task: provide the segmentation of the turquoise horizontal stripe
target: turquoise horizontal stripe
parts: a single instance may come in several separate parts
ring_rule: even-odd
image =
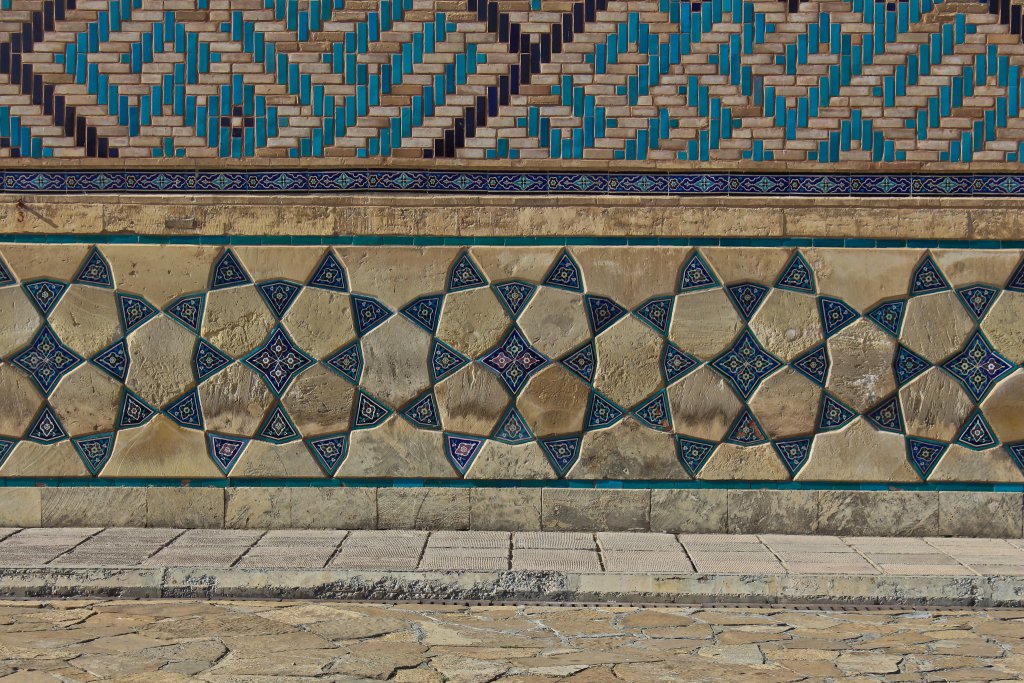
[[[234,488],[238,487],[351,488],[530,488],[591,489],[730,490],[805,490],[848,491],[941,491],[1024,492],[1024,484],[946,483],[876,483],[743,481],[585,480],[475,480],[453,479],[330,479],[326,478],[266,479],[233,478],[229,479],[197,479],[95,478],[0,478],[0,487],[193,487]]]

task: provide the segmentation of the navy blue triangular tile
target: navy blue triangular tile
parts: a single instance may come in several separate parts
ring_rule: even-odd
[[[904,430],[904,424],[902,411],[898,396],[899,395],[893,394],[866,413],[867,419],[880,430],[897,433],[902,433]]]
[[[903,386],[927,370],[932,364],[902,345],[898,345],[894,360],[894,372],[898,386]]]
[[[37,279],[23,284],[23,288],[41,313],[46,317],[52,311],[67,290],[67,286],[65,283],[49,279]]]
[[[934,440],[907,436],[906,441],[908,459],[923,481],[926,480],[948,448],[948,444]]]
[[[453,264],[449,273],[448,284],[448,291],[453,292],[485,286],[487,283],[479,268],[467,252],[462,252]]]
[[[1024,442],[1006,445],[1006,449],[1014,462],[1023,474],[1024,472]]]
[[[8,457],[13,450],[17,442],[15,440],[6,438],[0,437],[0,466],[2,466],[6,461]]]
[[[910,292],[911,296],[931,293],[950,289],[950,285],[930,255],[926,255],[914,270],[911,281]]]
[[[52,408],[47,404],[40,411],[26,433],[26,439],[44,444],[52,444],[68,439],[68,434],[59,418]]]
[[[763,302],[769,290],[765,286],[755,283],[742,283],[727,286],[727,291],[744,320],[750,321],[750,319]]]
[[[716,446],[714,443],[681,435],[676,435],[677,454],[681,463],[689,475],[695,478],[711,456]]]
[[[444,448],[447,456],[460,475],[464,476],[474,461],[484,442],[482,438],[464,435],[444,433]]]
[[[868,318],[877,324],[884,330],[895,337],[899,337],[904,317],[906,302],[903,300],[895,300],[881,303],[872,309],[866,314]]]
[[[411,404],[402,411],[403,416],[416,426],[425,429],[441,429],[441,424],[440,417],[434,395],[432,391],[428,392],[414,400]]]
[[[963,287],[956,290],[960,298],[969,312],[976,321],[980,322],[988,311],[998,295],[998,290],[992,287],[984,285],[974,285],[967,287]]]
[[[243,285],[250,284],[252,280],[233,252],[229,249],[224,251],[214,264],[211,280],[210,289],[214,290]]]
[[[122,394],[122,398],[118,420],[118,429],[132,428],[140,426],[146,423],[158,412],[147,403],[131,391],[125,388]]]
[[[816,288],[813,273],[808,263],[799,252],[796,251],[780,275],[775,286],[782,289],[815,294]]]
[[[532,298],[536,290],[536,286],[530,283],[519,281],[510,281],[494,285],[493,287],[503,305],[510,314],[513,319],[516,319]]]
[[[333,477],[344,460],[347,454],[349,441],[347,434],[335,434],[312,438],[306,441],[307,447],[324,469],[327,474]]]
[[[754,417],[748,408],[744,408],[737,417],[725,439],[726,442],[743,446],[750,446],[764,443],[768,440],[767,436]]]
[[[820,344],[791,362],[791,366],[814,382],[823,388],[826,382],[830,366],[830,361],[825,344]]]
[[[592,343],[587,343],[561,360],[561,364],[588,383],[592,382],[596,370],[595,353],[594,347]]]
[[[217,349],[211,343],[199,338],[193,357],[193,369],[198,383],[207,379],[232,363],[234,359]]]
[[[442,307],[443,295],[429,295],[417,299],[403,307],[400,312],[408,319],[433,335],[436,333]]]
[[[568,251],[563,251],[555,262],[544,280],[545,285],[571,291],[583,292],[583,280],[580,268]]]
[[[679,349],[676,345],[671,342],[667,342],[662,353],[662,370],[666,385],[670,385],[680,378],[684,376],[700,364],[700,361]]]
[[[205,425],[198,390],[193,388],[179,398],[174,400],[164,409],[164,413],[180,426],[191,429],[203,430]]]
[[[644,322],[656,331],[664,335],[668,333],[672,313],[674,304],[674,297],[667,296],[652,298],[633,311],[634,315]]]
[[[578,460],[581,440],[578,436],[560,437],[538,440],[541,446],[552,465],[557,475],[562,479],[569,472]]]
[[[285,280],[273,280],[257,284],[258,290],[267,305],[278,319],[282,318],[294,302],[301,290],[301,285]]]
[[[285,443],[299,439],[300,435],[290,417],[280,404],[276,404],[266,416],[257,433],[258,437],[263,440],[274,443]]]
[[[393,312],[380,302],[370,297],[358,295],[351,295],[353,310],[354,324],[358,335],[362,336],[379,326],[392,316]]]
[[[208,433],[208,448],[210,457],[224,475],[229,475],[232,469],[244,451],[250,440],[243,437],[233,436],[214,433]]]
[[[627,310],[609,298],[585,295],[587,315],[592,332],[595,336],[627,314]]]
[[[126,341],[121,339],[100,352],[91,359],[92,363],[103,370],[108,374],[122,383],[126,381],[127,376],[130,365],[130,358]]]
[[[360,429],[376,427],[392,414],[392,410],[365,392],[360,390],[357,397],[355,414],[353,420],[353,429]]]
[[[348,292],[348,279],[344,267],[332,252],[327,251],[320,263],[309,279],[308,285],[317,288],[341,292]]]
[[[182,296],[173,302],[164,310],[168,315],[194,333],[199,334],[202,323],[205,306],[205,294],[200,294]]]
[[[74,283],[113,289],[114,284],[109,264],[97,248],[93,247],[80,268],[73,281]]]
[[[444,378],[452,374],[469,362],[468,358],[450,346],[439,340],[435,339],[432,346],[430,367],[432,376],[435,382],[439,381]]]
[[[844,302],[835,298],[820,296],[818,301],[824,335],[827,339],[858,319],[859,314]]]
[[[839,429],[850,423],[857,415],[855,411],[825,391],[822,397],[822,401],[820,409],[818,427],[820,431],[830,431]]]
[[[358,384],[361,376],[363,361],[360,344],[357,340],[344,347],[324,362],[331,368],[354,384]]]
[[[679,288],[680,293],[711,288],[720,285],[719,281],[699,252],[694,252],[682,269]]]
[[[672,426],[669,407],[666,392],[662,390],[645,400],[632,411],[633,415],[642,423],[648,427],[660,431],[671,431]]]
[[[98,475],[112,454],[116,435],[113,432],[73,438],[72,443],[90,473],[94,476]]]
[[[0,258],[0,287],[12,285],[16,282],[12,272],[1,256]]]
[[[956,442],[974,450],[983,450],[999,446],[999,441],[982,412],[976,410],[967,420],[956,437]]]
[[[158,310],[141,297],[118,292],[117,296],[119,316],[125,335],[127,335],[158,314]]]
[[[809,457],[811,442],[811,437],[801,437],[799,438],[776,441],[772,443],[781,461],[789,473],[791,477],[795,477],[806,463]]]
[[[527,423],[513,404],[498,422],[492,436],[496,440],[505,443],[515,445],[526,443],[533,439],[534,435]]]
[[[590,397],[587,413],[586,429],[589,430],[605,428],[615,424],[618,420],[622,418],[625,412],[613,402],[607,399],[597,392],[592,390]]]

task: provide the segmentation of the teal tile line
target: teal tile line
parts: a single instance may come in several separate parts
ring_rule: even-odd
[[[270,246],[607,246],[611,247],[634,246],[693,246],[756,247],[877,248],[956,249],[1015,250],[1024,249],[1024,240],[959,240],[955,239],[917,240],[846,238],[725,238],[703,237],[533,237],[529,236],[487,237],[434,237],[391,235],[369,236],[292,236],[288,235],[248,236],[164,236],[138,235],[130,237],[100,234],[0,234],[0,243],[35,244],[129,244],[152,245]]]

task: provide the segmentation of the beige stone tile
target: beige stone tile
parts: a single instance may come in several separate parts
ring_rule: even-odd
[[[126,385],[151,405],[161,407],[184,393],[194,382],[192,360],[197,337],[167,316],[157,316],[128,335],[128,350],[131,361],[128,372]]]
[[[839,399],[859,412],[863,412],[872,407],[896,389],[892,368],[897,343],[870,320],[859,319],[827,340],[831,367],[826,388]]]
[[[302,441],[294,441],[283,444],[275,444],[254,439],[245,449],[231,470],[231,476],[241,478],[323,478],[324,473],[315,457],[311,454]]]
[[[723,288],[712,289],[681,294],[676,297],[668,339],[685,351],[704,361],[709,361],[731,346],[743,327],[743,322]]]
[[[637,247],[629,249],[610,249],[606,247],[573,247],[572,252],[586,277],[590,294],[610,298],[628,309],[634,309],[652,296],[670,294],[676,292],[680,268],[691,250],[687,247],[659,247]]]
[[[51,395],[49,401],[68,433],[77,435],[112,431],[116,426],[122,395],[122,385],[95,366],[87,363],[79,366],[63,378]]]
[[[222,528],[224,523],[225,493],[223,488],[206,487],[156,486],[146,488],[146,500],[147,510],[146,525],[152,527],[183,528]]]
[[[291,306],[282,319],[282,323],[295,343],[306,353],[318,359],[325,359],[353,340],[356,336],[350,298],[348,294],[325,290],[313,287],[306,287],[300,292]]]
[[[559,359],[579,346],[591,336],[582,296],[573,292],[544,286],[539,288],[522,313],[518,322],[525,335],[536,350],[552,359]]]
[[[522,549],[517,549],[513,551],[511,566],[513,570],[552,571],[601,572],[601,566],[597,552],[582,550]]]
[[[204,432],[181,428],[164,415],[158,415],[145,425],[136,429],[121,430],[116,438],[112,455],[101,473],[102,477],[121,477],[214,478],[220,478],[222,474],[209,456]]]
[[[620,406],[630,409],[662,387],[661,358],[664,346],[663,338],[648,326],[634,317],[625,317],[600,333],[594,341],[597,366],[594,381],[594,387]]]
[[[338,470],[336,477],[393,477],[396,472],[401,472],[404,477],[417,478],[449,478],[456,476],[456,472],[444,454],[441,433],[417,429],[401,416],[391,416],[377,428],[356,430],[350,434],[349,454]]]
[[[750,328],[768,352],[785,361],[791,361],[823,340],[822,327],[816,299],[813,295],[778,289],[772,289],[750,321]]]
[[[281,399],[281,404],[293,421],[297,429],[305,436],[321,435],[330,433],[346,431],[350,428],[356,400],[356,388],[346,379],[321,365],[317,365],[308,369],[295,378]]]
[[[916,536],[933,534],[939,523],[939,504],[937,491],[827,491],[818,491],[819,517],[819,531],[836,535],[859,534],[869,534],[899,536]]]
[[[630,415],[610,427],[585,433],[581,442],[579,459],[566,477],[572,479],[608,479],[615,480],[638,479],[690,479],[677,458],[674,439],[671,434],[657,431],[643,425]]]
[[[822,392],[820,387],[799,372],[789,367],[785,367],[765,379],[751,397],[748,404],[761,426],[772,439],[814,433],[817,426]]]
[[[1024,438],[1024,370],[1018,369],[998,383],[981,403],[980,407],[995,434],[1002,443],[1010,443]]]
[[[657,532],[681,533],[710,532],[727,532],[727,505],[728,491],[721,489],[656,489],[652,491],[651,518],[651,530]]]
[[[1008,281],[1021,256],[1019,250],[937,249],[930,252],[939,267],[954,287],[958,287],[976,284],[986,284],[1000,288]]]
[[[971,482],[1016,483],[1024,482],[1024,475],[1011,458],[1004,447],[975,451],[954,443],[947,450],[929,477],[930,482]]]
[[[274,325],[274,317],[254,285],[245,285],[208,292],[202,328],[202,336],[221,351],[235,358],[240,358],[259,346],[264,342]]]
[[[899,392],[905,427],[908,434],[945,441],[953,440],[975,407],[974,403],[957,380],[941,368],[933,367],[902,387]]]
[[[556,478],[556,474],[546,455],[536,442],[514,445],[488,439],[481,448],[466,475],[467,479],[543,480]]]
[[[297,528],[322,529],[374,529],[377,525],[377,489],[370,487],[297,487],[292,489],[291,498],[291,526]]]
[[[364,360],[361,387],[377,398],[394,407],[403,406],[426,390],[431,384],[428,362],[430,355],[431,335],[399,314],[395,315],[362,338],[361,345]]]
[[[749,446],[742,446],[730,443],[722,443],[717,446],[705,465],[700,470],[698,478],[702,480],[737,480],[760,481],[780,481],[789,479],[789,474],[771,444],[765,443]]]
[[[301,283],[306,283],[327,252],[322,246],[283,246],[261,245],[259,246],[241,246],[233,247],[233,251],[255,282],[277,279],[286,279]]]
[[[559,489],[549,488],[542,491],[542,526],[545,531],[594,531],[598,530],[647,531],[650,527],[650,491],[605,489]]]
[[[974,323],[957,294],[951,290],[909,298],[906,307],[901,335],[903,343],[915,352],[933,363],[939,363],[961,349],[974,329]],[[934,323],[939,320],[943,321],[942,326]]]
[[[65,527],[94,525],[99,526],[145,526],[147,518],[146,488],[138,487],[46,487],[41,490],[41,522],[43,526]]]
[[[1024,536],[1024,494],[1008,492],[959,491],[939,491],[939,520],[938,533],[943,535],[962,536],[991,536],[1017,538]]]
[[[5,287],[0,289],[0,316],[6,323],[0,327],[0,356],[7,357],[29,343],[44,320],[21,287]]]
[[[922,254],[920,250],[896,249],[866,249],[810,248],[801,251],[813,269],[820,294],[839,298],[860,311],[866,311],[882,301],[891,298],[905,296],[908,292],[912,273]],[[853,212],[847,212],[848,219]]]
[[[464,488],[380,488],[378,492],[378,525],[383,529],[470,529],[470,489]]]
[[[542,437],[582,432],[589,394],[589,390],[583,382],[567,369],[558,364],[553,364],[544,368],[534,375],[522,390],[517,400],[517,407],[537,437]]]
[[[541,488],[474,488],[470,490],[471,508],[471,528],[479,530],[524,531],[540,530],[541,526]]]
[[[84,244],[74,244],[48,245],[45,249],[35,244],[4,244],[1,255],[21,282],[38,278],[51,278],[67,282],[71,282],[91,248]]]
[[[1012,361],[1019,364],[1024,361],[1024,293],[1007,291],[1002,291],[992,305],[981,324],[980,328],[999,352]]]
[[[791,256],[791,252],[787,249],[746,247],[708,247],[700,250],[723,283],[728,284],[744,282],[756,282],[770,285],[774,283]]]
[[[730,489],[728,493],[728,531],[732,534],[782,533],[793,534],[817,533],[824,530],[819,529],[818,516],[818,492],[803,490],[784,490],[756,489],[752,490]]]
[[[226,496],[225,500],[224,527],[228,529],[274,529],[291,527],[291,498],[293,489],[288,487],[230,487],[225,490]]]
[[[510,403],[510,396],[502,380],[493,372],[481,364],[471,362],[435,385],[434,392],[442,425],[446,431],[473,435],[486,436],[491,434]]]
[[[673,429],[677,433],[713,441],[723,438],[732,425],[740,411],[742,404],[726,380],[707,366],[701,366],[668,388],[667,393],[672,416]]]
[[[459,253],[459,248],[439,247],[424,248],[402,247],[340,247],[336,250],[348,271],[352,291],[378,298],[394,310],[421,296],[445,290],[449,269]],[[409,273],[415,273],[416,277],[409,277]]]
[[[118,316],[118,309],[113,290],[89,286],[71,284],[47,318],[53,330],[68,347],[83,357],[91,357],[111,344],[121,336],[122,331]]]
[[[203,412],[205,426],[207,430],[231,434],[250,435],[256,432],[273,403],[273,396],[262,378],[249,367],[241,363],[234,363],[206,380],[199,385],[199,397]]]
[[[0,490],[0,524],[10,527],[38,527],[41,523],[41,489],[37,487],[5,487]]]
[[[794,479],[801,481],[852,481],[918,482],[920,478],[907,460],[904,439],[901,435],[877,430],[863,418],[858,417],[841,430],[819,434],[813,440],[808,461]]]
[[[161,245],[157,246],[125,245],[103,245],[102,252],[107,258],[118,288],[141,296],[155,306],[164,308],[180,295],[206,290],[214,261],[221,251],[218,247],[186,245]]]
[[[491,288],[480,287],[474,289],[449,293],[445,297],[436,336],[469,358],[474,359],[480,357],[500,343],[511,323],[511,319]]]
[[[20,369],[8,363],[0,364],[0,393],[4,398],[4,410],[0,411],[0,434],[19,437],[27,432],[34,419],[43,405],[44,400],[29,375]],[[6,291],[0,288],[0,292]]]
[[[55,444],[47,445],[25,440],[17,443],[0,468],[0,477],[87,477],[91,476],[70,441],[63,441]]]
[[[506,280],[518,279],[538,284],[542,281],[553,264],[561,253],[561,247],[506,247],[476,246],[470,248],[470,252],[491,283],[499,283]]]

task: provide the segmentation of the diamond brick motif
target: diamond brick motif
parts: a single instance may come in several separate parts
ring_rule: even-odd
[[[481,358],[480,362],[497,374],[512,394],[517,394],[523,387],[531,376],[549,363],[548,359],[531,347],[525,337],[517,328],[513,328],[498,346]]]
[[[719,281],[703,258],[698,252],[694,253],[682,269],[679,289],[680,293],[711,288],[720,285]]]
[[[112,454],[116,434],[110,433],[72,438],[72,444],[90,473],[94,476],[98,475]]]
[[[944,363],[943,367],[958,380],[961,384],[976,401],[982,400],[999,380],[1012,372],[1015,366],[992,348],[984,335],[976,331],[962,350]]]
[[[464,476],[472,464],[484,443],[484,439],[470,436],[445,433],[444,438],[444,444],[446,455],[459,473]]]
[[[164,410],[165,414],[179,425],[186,428],[200,430],[204,430],[204,418],[202,412],[198,390],[192,389],[179,398],[171,402]]]
[[[808,263],[799,252],[795,252],[776,282],[776,287],[804,293],[816,293],[816,288],[812,271]]]
[[[141,297],[125,294],[117,293],[118,307],[122,328],[126,336],[159,313],[158,310]]]
[[[198,339],[193,357],[193,368],[198,383],[204,381],[232,363],[231,357],[225,354],[203,339]]]
[[[898,395],[894,394],[883,401],[878,405],[867,412],[866,417],[874,426],[883,431],[898,433],[904,432],[904,424],[903,417]]]
[[[294,302],[301,290],[301,285],[285,280],[273,280],[257,284],[257,288],[262,297],[277,319],[281,319]]]
[[[349,441],[347,435],[343,434],[332,435],[313,438],[306,441],[307,447],[324,469],[329,476],[334,476],[347,454]]]
[[[906,304],[905,300],[895,300],[882,303],[872,309],[867,313],[867,317],[878,325],[889,334],[895,337],[899,337],[902,325]]]
[[[660,391],[644,401],[632,411],[634,416],[647,427],[660,431],[671,431],[672,425],[666,391]]]
[[[808,437],[801,437],[801,438],[782,440],[771,443],[778,454],[781,461],[789,473],[791,477],[796,476],[808,460],[812,438]]]
[[[46,317],[51,312],[67,290],[67,284],[55,280],[45,279],[37,279],[23,284],[23,288],[41,313]]]
[[[358,341],[354,341],[341,349],[331,357],[324,361],[326,365],[354,384],[358,384],[362,371],[363,359],[360,345]]]
[[[624,308],[609,298],[586,295],[584,297],[589,324],[593,334],[597,335],[623,317],[628,312]]]
[[[267,415],[257,432],[260,439],[274,443],[284,443],[296,440],[300,437],[299,433],[291,419],[281,406],[277,403]]]
[[[756,283],[744,283],[727,286],[727,292],[744,320],[749,321],[750,319],[761,305],[768,293],[768,288]]]
[[[224,475],[228,475],[241,456],[249,442],[246,438],[213,433],[209,433],[207,437],[210,457]]]
[[[308,281],[309,286],[333,291],[348,292],[348,279],[344,268],[341,263],[332,252],[328,251]]]
[[[441,429],[441,424],[440,417],[433,392],[431,391],[414,400],[407,408],[402,411],[403,416],[418,427],[426,429]]]
[[[583,281],[581,271],[577,263],[567,251],[563,251],[550,270],[544,281],[544,285],[577,292],[583,292]]]
[[[403,307],[400,312],[411,321],[432,335],[436,333],[439,322],[443,295],[431,295],[417,299]]]
[[[910,289],[910,295],[919,295],[948,290],[950,285],[930,255],[927,255],[918,265],[913,272]]]
[[[626,414],[622,409],[613,402],[603,396],[596,391],[592,391],[590,397],[587,412],[586,430],[591,430],[605,428],[614,424]]]
[[[520,314],[532,298],[536,290],[536,286],[527,282],[519,281],[510,281],[493,285],[493,288],[497,294],[499,299],[502,303],[513,319],[517,319]]]
[[[68,439],[68,434],[55,412],[49,405],[44,405],[29,428],[26,434],[27,439],[44,444],[52,444]]]
[[[30,375],[44,396],[48,396],[64,376],[83,362],[82,358],[65,346],[57,336],[48,326],[43,326],[27,347],[13,357],[11,361]]]
[[[588,383],[592,382],[596,371],[595,350],[592,343],[588,343],[572,352],[560,361],[562,365]]]
[[[74,283],[107,288],[113,288],[114,284],[109,265],[97,248],[93,247],[89,254],[86,258],[73,280]]]
[[[526,443],[533,439],[534,435],[527,423],[514,405],[509,407],[503,417],[499,420],[491,438],[504,443],[515,445]]]
[[[231,250],[225,250],[214,264],[210,288],[214,290],[250,284],[252,280],[235,255]]]
[[[906,437],[908,459],[923,481],[926,480],[948,448],[948,444],[918,437]]]
[[[677,454],[682,465],[690,476],[695,478],[711,456],[716,446],[714,443],[681,435],[676,435]]]
[[[197,294],[180,297],[166,307],[165,311],[171,318],[180,323],[195,334],[199,334],[205,308],[205,295]]]
[[[647,301],[638,308],[633,311],[634,315],[653,329],[663,335],[667,335],[671,319],[674,303],[674,297],[656,297]]]
[[[100,368],[112,377],[123,383],[126,379],[130,365],[130,359],[127,344],[123,338],[101,351],[90,360],[93,364]]]
[[[293,380],[306,369],[315,364],[314,359],[307,355],[296,345],[282,328],[279,326],[274,328],[264,343],[243,359],[243,362],[257,372],[275,395],[281,396]]]
[[[581,441],[579,437],[556,437],[558,438],[542,439],[539,442],[558,476],[562,479],[569,472],[578,460]]]
[[[967,420],[956,437],[956,442],[974,450],[982,450],[999,446],[999,441],[991,427],[981,412],[976,410]]]
[[[727,378],[740,395],[745,399],[749,397],[764,379],[781,367],[783,363],[765,350],[749,330],[745,330],[731,348],[712,361],[711,366]]]
[[[998,294],[998,290],[992,287],[981,285],[974,285],[957,289],[957,293],[963,303],[976,322],[980,322],[988,311]]]

